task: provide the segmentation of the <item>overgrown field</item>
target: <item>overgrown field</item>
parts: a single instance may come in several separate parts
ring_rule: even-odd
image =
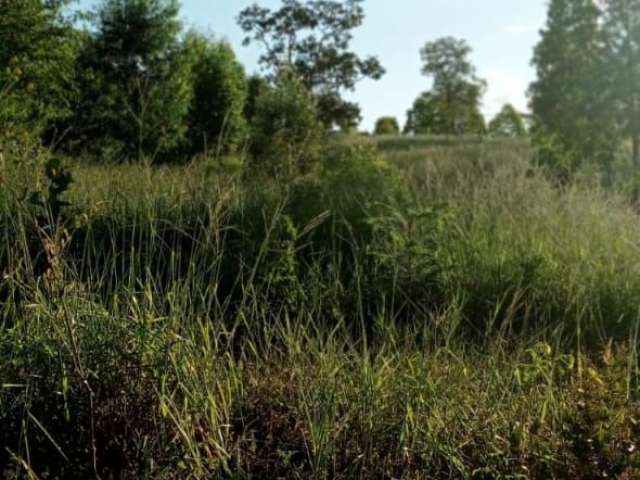
[[[637,210],[627,196],[586,181],[556,186],[531,164],[529,146],[515,141],[385,140],[360,140],[325,146],[320,167],[303,176],[278,180],[244,169],[233,159],[200,160],[182,167],[70,164],[73,181],[69,186],[63,171],[37,151],[7,152],[0,171],[0,478],[205,479],[357,479],[640,478],[640,224]]]

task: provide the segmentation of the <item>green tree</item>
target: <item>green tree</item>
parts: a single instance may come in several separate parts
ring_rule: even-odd
[[[540,160],[553,166],[564,177],[568,176],[587,160],[608,161],[616,147],[617,137],[611,104],[604,94],[607,90],[608,74],[603,54],[604,41],[601,28],[601,12],[593,0],[551,0],[546,25],[541,32],[541,39],[534,51],[533,63],[537,72],[537,78],[529,88],[530,105],[534,118],[532,133],[536,143],[542,146]]]
[[[0,0],[0,129],[8,130],[19,126],[40,131],[52,123],[70,115],[70,108],[75,90],[73,71],[76,52],[74,31],[61,13],[66,2],[60,1],[28,0]]]
[[[283,0],[281,8],[274,11],[256,4],[243,10],[238,17],[238,23],[247,34],[245,45],[255,41],[264,46],[265,52],[259,61],[270,73],[270,80],[276,79],[282,69],[293,69],[306,87],[317,99],[319,115],[326,128],[337,126],[347,130],[357,124],[360,117],[358,105],[343,100],[342,91],[354,89],[357,82],[364,78],[379,79],[385,72],[376,57],[361,58],[349,50],[353,30],[361,25],[364,19],[363,0],[332,1],[328,0]]]
[[[615,111],[616,118],[624,136],[631,139],[633,163],[636,169],[640,169],[640,0],[605,0],[606,9],[604,26],[607,46],[606,61],[608,68],[608,73],[607,77],[610,81],[608,98]]]
[[[526,128],[521,115],[511,104],[505,104],[497,115],[490,121],[488,128],[488,132],[492,135],[512,138],[526,136]]]
[[[192,153],[215,146],[218,151],[228,152],[238,147],[246,132],[246,123],[244,111],[247,94],[247,84],[244,69],[238,61],[230,45],[224,42],[212,41],[198,34],[190,33],[185,42],[187,51],[192,57],[192,70],[193,94],[188,119],[188,134]]]
[[[420,52],[424,64],[422,73],[432,78],[433,82],[431,90],[420,95],[408,113],[407,129],[415,133],[452,134],[485,133],[485,122],[480,110],[480,101],[486,87],[485,81],[477,78],[475,69],[468,57],[472,50],[465,41],[447,37],[432,42],[428,42]]]
[[[95,38],[89,56],[99,89],[92,111],[95,118],[91,123],[97,125],[109,141],[115,145],[119,156],[123,158],[151,159],[180,145],[186,134],[186,120],[191,100],[190,62],[177,37],[182,27],[178,19],[179,8],[176,0],[103,0],[98,10],[95,27]]]
[[[263,77],[254,73],[247,80],[247,94],[244,109],[244,116],[247,122],[251,124],[256,112],[257,99],[270,88],[268,81]]]
[[[400,133],[399,123],[395,117],[380,117],[376,122],[374,132],[375,135],[396,135]]]
[[[461,109],[456,112],[451,111],[449,104],[442,95],[437,95],[432,92],[425,92],[417,98],[412,107],[407,113],[407,122],[404,129],[405,133],[446,135],[451,134],[483,134],[486,130],[485,119],[477,106],[465,110]]]
[[[258,97],[252,125],[251,145],[252,163],[256,166],[273,174],[288,176],[295,173],[309,170],[317,160],[323,129],[318,119],[315,99],[294,73],[283,71],[278,79],[274,88],[270,88]]]

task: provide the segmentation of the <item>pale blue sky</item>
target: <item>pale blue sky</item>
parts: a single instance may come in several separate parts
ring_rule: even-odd
[[[526,90],[534,75],[530,62],[533,49],[545,20],[547,0],[365,0],[364,5],[366,16],[364,25],[354,33],[353,50],[362,55],[377,55],[388,73],[379,81],[364,81],[358,84],[356,91],[346,95],[360,104],[363,116],[362,129],[371,129],[376,118],[385,115],[395,115],[403,125],[406,111],[418,94],[429,88],[429,80],[420,74],[421,65],[419,51],[424,42],[448,35],[466,39],[474,50],[472,57],[480,76],[488,81],[489,88],[483,103],[484,114],[491,117],[507,100],[522,110],[526,108]],[[260,51],[258,46],[242,47],[243,35],[235,20],[239,11],[255,0],[182,0],[182,17],[185,25],[225,38],[232,44],[248,72],[258,71],[257,60]],[[280,0],[258,0],[259,5],[274,7],[280,5]],[[85,7],[97,0],[80,0],[80,4]]]

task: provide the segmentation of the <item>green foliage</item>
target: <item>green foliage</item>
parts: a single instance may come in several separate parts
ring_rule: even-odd
[[[317,98],[319,116],[327,129],[337,125],[345,130],[359,122],[359,109],[357,105],[346,101],[341,97],[341,91],[354,89],[356,82],[363,78],[380,79],[385,72],[375,57],[361,58],[349,50],[353,30],[361,25],[364,19],[363,0],[329,1],[316,1],[284,0],[281,8],[273,11],[255,4],[243,10],[238,17],[238,22],[243,31],[248,33],[244,43],[259,42],[266,49],[259,62],[271,71],[271,78],[275,79],[282,69],[292,69],[301,79],[304,84]]]
[[[467,108],[458,103],[456,111],[451,110],[451,105],[447,103],[443,97],[435,95],[431,92],[426,92],[420,95],[407,115],[407,122],[405,126],[405,133],[413,133],[417,135],[429,134],[434,135],[443,135],[484,134],[486,130],[484,117],[478,107]]]
[[[90,118],[86,123],[93,125],[102,132],[98,144],[105,153],[111,150],[111,156],[119,160],[134,159],[154,159],[160,154],[166,153],[183,142],[186,131],[186,119],[189,109],[191,97],[190,67],[188,55],[182,50],[177,37],[181,27],[178,18],[178,5],[176,0],[104,0],[99,6],[95,24],[95,36],[87,53],[95,84],[94,104],[90,106]]]
[[[543,155],[550,166],[556,163],[571,165],[571,174],[586,162],[609,163],[618,146],[619,137],[611,103],[605,94],[609,67],[603,60],[604,39],[600,27],[600,11],[592,0],[553,0],[549,6],[546,26],[542,31],[541,40],[535,48],[533,62],[537,71],[537,79],[530,87],[530,104],[534,117],[533,136],[543,148],[551,141],[556,145],[557,157]]]
[[[322,134],[322,128],[318,119],[315,100],[303,84],[294,74],[286,73],[281,75],[276,86],[265,91],[256,101],[256,109],[252,124],[251,146],[252,164],[269,172],[287,175],[302,171],[308,171],[317,160]]]
[[[635,169],[640,169],[640,38],[640,2],[636,0],[605,0],[604,5],[604,32],[606,40],[606,49],[604,62],[607,68],[605,73],[606,91],[604,95],[609,103],[624,137],[632,140],[632,159]]]
[[[230,45],[223,42],[215,42],[192,32],[185,41],[185,49],[192,58],[191,80],[193,84],[193,93],[188,118],[188,135],[191,146],[191,152],[209,151],[215,149],[218,153],[227,154],[238,148],[244,139],[246,132],[246,124],[244,113],[247,95],[247,84],[243,67],[238,61]]]
[[[74,35],[70,26],[61,13],[65,2],[36,0],[0,0],[0,136],[18,128],[25,128],[39,133],[51,123],[64,118],[70,115],[70,106],[74,93],[74,64],[76,52]]]
[[[380,117],[376,122],[374,130],[374,135],[399,135],[400,131],[399,125],[397,119],[394,117]]]
[[[431,90],[420,95],[409,112],[405,131],[417,134],[481,134],[485,132],[485,122],[480,109],[480,101],[486,87],[486,82],[476,77],[475,69],[468,59],[471,49],[465,41],[447,37],[427,43],[420,52],[424,63],[423,74],[433,77],[433,85]]]
[[[521,114],[510,104],[505,104],[500,111],[490,122],[488,128],[488,133],[495,136],[515,138],[525,136],[527,132]]]
[[[247,92],[244,110],[244,116],[247,122],[251,124],[256,111],[257,99],[270,88],[270,86],[267,80],[259,75],[253,74],[247,80]]]
[[[67,237],[44,230],[39,218],[42,208],[27,201],[25,177],[42,178],[41,197],[58,198],[66,177],[54,163],[36,173],[29,163],[35,152],[14,152],[0,167],[0,431],[0,472],[8,478],[254,478],[591,478],[593,473],[610,478],[636,478],[640,470],[638,413],[640,396],[637,249],[634,243],[640,234],[636,211],[619,195],[572,181],[559,189],[530,165],[530,147],[525,140],[448,138],[390,138],[384,155],[367,145],[326,144],[315,171],[282,184],[266,177],[244,178],[209,171],[206,165],[152,167],[136,164],[74,166],[74,181],[64,193]]]
[[[318,195],[311,190],[313,196],[317,196],[316,203],[319,213],[328,207],[346,223],[358,239],[369,239],[371,234],[371,227],[368,220],[382,205],[395,204],[401,196],[400,180],[398,170],[386,161],[384,157],[373,147],[365,145],[345,146],[338,145],[325,150],[322,156],[316,182],[323,193]],[[301,201],[299,208],[306,203]]]

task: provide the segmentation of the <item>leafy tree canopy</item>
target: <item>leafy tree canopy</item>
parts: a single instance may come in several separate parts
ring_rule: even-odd
[[[488,128],[489,133],[496,136],[516,138],[514,137],[521,137],[526,135],[526,128],[521,114],[510,104],[505,104],[498,114],[490,121]]]
[[[364,78],[380,79],[385,72],[376,57],[361,58],[349,49],[353,30],[361,25],[364,19],[363,0],[332,1],[328,0],[283,0],[281,8],[274,11],[255,4],[243,10],[238,17],[238,23],[247,34],[244,43],[258,42],[266,49],[260,59],[261,64],[269,71],[271,80],[275,79],[283,68],[292,69],[302,80],[307,89],[317,97],[320,118],[327,127],[339,126],[346,128],[359,121],[359,107],[342,99],[341,92],[345,90],[353,90],[357,82]]]
[[[428,42],[420,52],[424,65],[422,71],[425,75],[431,77],[433,82],[431,90],[422,94],[408,113],[407,129],[416,133],[450,134],[483,133],[485,129],[484,119],[480,111],[480,101],[486,87],[486,81],[477,78],[475,69],[468,57],[471,51],[465,40],[458,40],[451,37],[445,37],[432,42]]]
[[[192,60],[192,70],[193,94],[188,117],[189,132],[188,133],[192,152],[214,148],[225,153],[239,146],[246,132],[246,123],[244,112],[247,93],[247,82],[243,66],[238,62],[231,46],[224,42],[216,42],[194,32],[188,34],[185,43],[186,49]]]
[[[376,122],[374,132],[375,135],[395,135],[399,134],[400,130],[398,122],[395,117],[380,117]]]
[[[608,67],[606,77],[609,81],[608,95],[604,95],[613,109],[617,120],[617,124],[625,137],[631,138],[633,147],[633,162],[636,168],[640,168],[640,0],[604,0],[603,5],[604,9],[604,32],[606,40],[606,50],[604,63]]]
[[[552,0],[549,6],[546,25],[541,32],[541,39],[534,51],[533,63],[537,72],[537,78],[529,88],[530,106],[534,117],[533,134],[534,140],[542,147],[540,161],[560,169],[562,177],[568,175],[587,160],[609,161],[616,149],[618,136],[615,126],[611,101],[606,94],[610,80],[610,68],[604,60],[605,39],[601,27],[601,11],[593,0]]]
[[[94,110],[96,123],[103,128],[116,146],[119,156],[126,158],[152,158],[177,146],[183,141],[186,130],[186,117],[189,108],[191,92],[189,59],[178,40],[181,25],[178,19],[179,8],[176,0],[103,0],[98,9],[95,27],[96,31],[94,45],[89,57],[100,85]]]
[[[27,125],[33,129],[45,127],[48,123],[69,115],[74,89],[73,78],[76,44],[73,29],[61,13],[66,1],[23,0],[0,0],[0,125],[7,126]]]

